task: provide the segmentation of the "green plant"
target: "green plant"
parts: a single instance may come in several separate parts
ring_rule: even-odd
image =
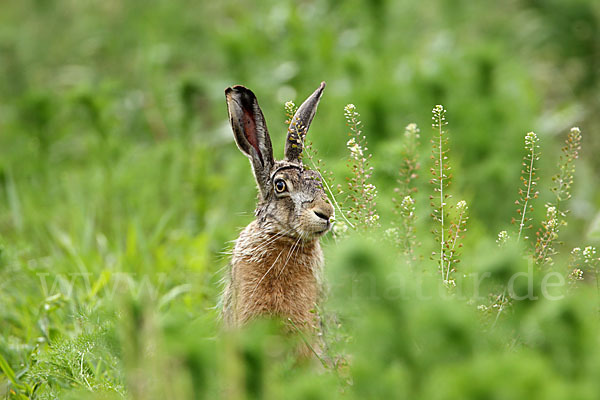
[[[347,201],[350,205],[347,211],[346,217],[354,221],[358,225],[368,228],[379,227],[379,215],[376,208],[377,187],[370,181],[374,170],[370,165],[370,160],[373,156],[368,151],[366,136],[363,135],[361,125],[360,115],[353,104],[348,104],[344,109],[344,114],[349,131],[350,138],[345,145],[349,151],[348,165],[351,170],[351,176],[347,178]]]
[[[571,198],[571,188],[574,178],[575,167],[574,162],[578,157],[581,146],[581,132],[579,128],[573,127],[569,132],[558,163],[559,172],[552,177],[554,184],[551,190],[555,198],[553,202],[546,204],[546,219],[542,222],[542,226],[536,233],[537,237],[534,256],[537,265],[552,264],[553,260],[552,258],[556,253],[555,244],[558,240],[560,227],[567,225],[566,218],[568,211],[563,204]]]
[[[600,290],[599,276],[600,274],[600,258],[596,256],[596,248],[593,246],[586,246],[583,250],[579,247],[573,248],[570,254],[570,258],[568,266],[569,274],[569,280],[575,285],[578,281],[582,281],[588,277],[593,278],[596,282]]]
[[[529,240],[528,236],[523,236],[525,231],[532,228],[531,219],[527,214],[533,212],[532,200],[538,198],[539,192],[537,189],[537,183],[539,179],[536,175],[536,169],[535,162],[539,160],[539,140],[537,136],[534,132],[528,132],[525,136],[525,146],[526,154],[523,159],[521,174],[520,179],[522,183],[523,187],[518,189],[519,199],[514,203],[520,207],[517,209],[518,219],[513,218],[512,221],[513,224],[518,222],[517,241],[521,240],[521,235],[525,240]]]
[[[398,208],[405,197],[414,195],[418,190],[416,182],[420,168],[420,164],[418,160],[418,152],[420,144],[420,131],[418,127],[414,122],[405,127],[402,143],[402,147],[400,155],[400,164],[398,171],[397,187],[394,188],[394,193],[398,198],[395,197],[391,199],[397,209]]]
[[[429,169],[433,177],[429,182],[433,185],[434,195],[430,196],[430,204],[433,209],[431,216],[439,226],[432,231],[436,240],[439,244],[439,252],[433,252],[432,257],[437,256],[437,262],[442,281],[447,287],[456,287],[456,282],[453,276],[456,264],[460,262],[458,251],[462,246],[460,242],[466,229],[466,223],[468,219],[466,201],[462,200],[457,203],[457,215],[454,220],[450,219],[450,211],[453,207],[447,202],[452,196],[447,192],[453,178],[448,160],[448,140],[445,126],[448,124],[445,117],[446,111],[442,105],[436,105],[433,109],[432,126],[436,133],[432,140],[432,154],[433,166]]]
[[[401,159],[401,163],[398,172],[397,187],[394,188],[394,195],[391,200],[394,206],[393,211],[396,217],[392,222],[393,227],[385,231],[394,244],[395,242],[407,258],[409,263],[413,264],[417,259],[415,252],[418,245],[416,233],[416,219],[414,194],[418,191],[416,184],[420,167],[418,160],[418,150],[420,142],[419,129],[416,124],[412,123],[406,126],[403,137],[402,148],[400,155]]]

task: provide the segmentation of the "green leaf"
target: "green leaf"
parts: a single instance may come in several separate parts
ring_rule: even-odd
[[[25,387],[21,384],[19,383],[15,373],[13,369],[10,366],[4,357],[0,354],[0,368],[8,378],[15,388],[19,390],[20,391],[24,391]]]

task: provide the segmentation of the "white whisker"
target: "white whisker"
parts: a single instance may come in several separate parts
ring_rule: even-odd
[[[262,250],[274,242],[278,239],[291,232],[293,230],[289,229],[284,231],[275,233],[272,237],[268,239],[264,242],[260,243],[260,245],[256,250],[255,248],[256,253],[257,253],[261,254]]]
[[[254,288],[251,294],[250,293],[250,298],[252,298],[256,291],[259,286],[264,279],[274,267],[284,250],[282,249],[269,269],[263,275],[259,281]]]
[[[302,235],[300,235],[297,240],[296,240],[288,253],[288,255],[285,262],[278,275],[277,276],[278,279],[282,274],[290,259],[296,247],[300,248],[299,247],[298,245],[302,239]]]

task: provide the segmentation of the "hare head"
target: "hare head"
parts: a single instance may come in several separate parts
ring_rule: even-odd
[[[236,143],[241,152],[249,158],[259,191],[259,200],[255,213],[257,222],[263,231],[303,241],[313,240],[326,233],[330,228],[334,210],[323,189],[320,175],[317,171],[305,169],[302,160],[304,139],[315,113],[325,86],[324,81],[315,92],[305,100],[294,116],[288,128],[283,161],[274,160],[271,141],[265,120],[254,93],[243,86],[232,86],[225,90],[229,116]]]

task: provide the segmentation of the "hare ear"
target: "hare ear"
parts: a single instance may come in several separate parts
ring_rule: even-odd
[[[266,194],[268,188],[269,176],[270,171],[274,163],[271,140],[269,135],[264,117],[253,92],[243,86],[237,85],[226,89],[225,92],[228,109],[229,117],[237,146],[250,160],[253,167],[254,174],[261,194]]]
[[[295,114],[289,126],[288,131],[284,154],[285,154],[285,160],[292,162],[300,163],[300,158],[303,148],[305,135],[309,128],[316,111],[325,86],[325,82],[322,82],[318,89],[304,101]]]

